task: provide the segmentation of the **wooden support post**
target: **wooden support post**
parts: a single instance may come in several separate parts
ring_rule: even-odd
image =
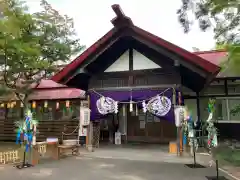
[[[39,164],[40,155],[38,151],[38,145],[33,145],[31,151],[31,164],[34,166]]]
[[[180,152],[179,151],[181,157],[183,154],[183,138],[182,127],[179,127],[179,142],[180,150],[179,148]]]
[[[86,148],[89,144],[89,125],[87,128],[86,142]],[[88,94],[87,98],[88,104],[88,108],[90,108],[90,97]]]
[[[86,146],[87,150],[92,151],[93,151],[92,143],[93,135],[93,129],[91,121],[91,120],[90,118],[90,123],[87,128],[86,144]],[[88,107],[90,110],[90,97],[88,94],[87,99],[88,103]]]

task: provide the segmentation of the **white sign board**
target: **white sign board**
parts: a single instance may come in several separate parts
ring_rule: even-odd
[[[145,129],[145,125],[146,125],[145,121],[140,121],[140,129]]]
[[[115,132],[115,143],[116,145],[120,145],[121,143],[121,133],[119,132]]]
[[[81,125],[86,126],[88,126],[90,123],[90,111],[92,111],[88,108],[82,107],[80,109],[80,117]]]
[[[46,141],[48,143],[57,143],[58,142],[58,138],[47,138]]]

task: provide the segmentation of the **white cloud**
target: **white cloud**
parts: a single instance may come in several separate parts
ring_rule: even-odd
[[[202,50],[211,50],[214,46],[213,31],[201,32],[196,23],[189,34],[184,34],[183,30],[177,20],[176,10],[180,7],[180,0],[172,0],[164,1],[150,0],[146,1],[134,0],[105,0],[101,1],[97,0],[89,0],[85,1],[75,0],[47,0],[51,5],[62,13],[66,14],[74,18],[75,27],[82,44],[89,46],[92,44],[113,27],[110,21],[115,15],[111,8],[111,4],[120,4],[125,14],[133,20],[134,24],[162,38],[188,50],[192,51],[192,47],[196,47]],[[39,10],[39,0],[27,0],[30,10],[35,11]]]

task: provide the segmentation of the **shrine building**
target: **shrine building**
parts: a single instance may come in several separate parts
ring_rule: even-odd
[[[55,82],[86,91],[89,97],[89,104],[91,111],[91,122],[99,124],[101,130],[100,137],[100,141],[108,141],[112,132],[121,131],[123,141],[130,142],[164,143],[176,139],[176,128],[174,120],[173,105],[187,105],[194,117],[199,121],[205,120],[201,111],[201,99],[202,93],[216,77],[220,71],[220,67],[216,64],[203,57],[199,54],[190,52],[167,41],[135,25],[130,18],[124,14],[119,5],[112,5],[112,8],[116,15],[111,21],[114,27],[73,61],[51,78]],[[158,105],[154,97],[159,95],[166,97],[166,101],[160,109],[152,113],[144,111],[143,103],[150,101],[154,104],[150,106]],[[113,108],[114,103],[118,104],[114,111]],[[105,97],[103,102],[101,102],[101,97]]]

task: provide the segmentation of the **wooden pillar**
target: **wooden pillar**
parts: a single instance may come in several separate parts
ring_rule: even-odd
[[[40,155],[38,151],[38,145],[33,145],[31,151],[31,164],[34,166],[39,164]]]
[[[228,84],[226,78],[224,81],[224,91],[226,96],[228,96]]]
[[[93,129],[91,121],[91,120],[90,118],[90,123],[87,128],[86,144],[86,146],[87,150],[92,151],[92,143],[93,133]],[[88,107],[90,110],[90,97],[88,94],[87,99],[88,103]]]
[[[89,144],[89,125],[87,128],[86,142],[86,146],[90,145]],[[91,96],[87,95],[88,107],[89,109],[90,107],[90,97]]]
[[[200,105],[199,92],[196,92],[197,97],[196,98],[197,112],[197,122],[199,123],[200,122],[201,124],[201,118]],[[202,129],[200,128],[198,129],[201,131],[196,131],[199,133],[194,135],[200,137],[200,144],[203,145],[204,144],[204,140],[201,138],[203,135]],[[199,126],[201,127],[203,126]]]
[[[198,122],[201,121],[201,117],[200,108],[200,103],[199,94],[197,91],[196,95],[197,94],[196,100],[197,110],[197,120]]]
[[[179,155],[182,156],[183,154],[183,136],[182,127],[178,127],[178,132],[179,146]],[[182,105],[182,98],[181,100],[182,96],[182,95],[180,91],[178,93],[178,105]]]

